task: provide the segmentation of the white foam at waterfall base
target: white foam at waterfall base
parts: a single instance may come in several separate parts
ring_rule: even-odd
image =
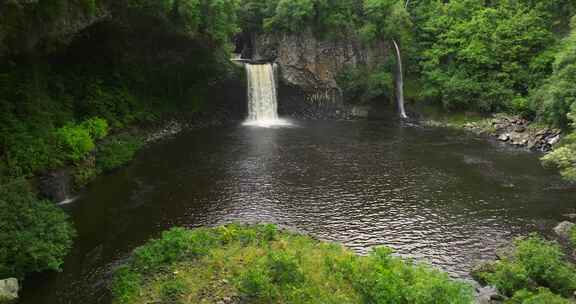
[[[287,120],[278,118],[278,109],[276,82],[276,68],[275,64],[245,64],[248,82],[248,117],[243,125],[248,126],[269,128],[273,127],[292,126],[291,122]]]

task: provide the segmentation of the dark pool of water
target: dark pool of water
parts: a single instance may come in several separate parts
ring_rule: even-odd
[[[537,230],[547,229],[576,207],[575,192],[564,186],[554,172],[541,168],[537,155],[497,146],[475,136],[455,131],[402,126],[381,121],[341,122],[311,122],[296,122],[297,126],[271,129],[234,126],[193,131],[146,149],[130,166],[96,181],[78,201],[66,207],[74,219],[79,236],[61,274],[49,274],[28,280],[22,304],[58,303],[109,303],[106,287],[111,269],[122,261],[132,249],[171,226],[193,227],[236,222],[258,222],[275,223],[310,234],[321,239],[340,242],[360,253],[368,253],[373,246],[388,245],[404,256],[426,261],[456,277],[465,278],[472,266],[480,261],[493,258],[495,249],[515,236]]]

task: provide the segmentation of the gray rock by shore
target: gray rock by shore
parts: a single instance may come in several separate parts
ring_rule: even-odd
[[[559,224],[554,228],[554,232],[560,237],[565,239],[569,239],[572,231],[576,225],[576,224],[573,223],[568,221],[564,221]]]
[[[14,278],[10,278],[8,279],[0,280],[0,303],[11,301],[18,299],[19,285],[18,280]]]

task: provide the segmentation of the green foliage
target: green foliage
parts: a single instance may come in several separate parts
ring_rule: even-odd
[[[417,16],[417,33],[416,37],[422,58],[419,63],[424,81],[423,96],[440,101],[448,109],[473,110],[486,112],[501,111],[526,111],[526,98],[531,90],[537,87],[551,71],[551,58],[549,50],[554,42],[553,25],[546,12],[527,1],[483,1],[459,0],[446,3],[439,1],[426,1],[416,3],[415,12]]]
[[[511,255],[491,265],[491,271],[481,273],[480,278],[487,283],[496,287],[499,291],[508,296],[514,296],[520,298],[529,297],[537,299],[547,297],[547,292],[541,292],[540,287],[546,288],[560,296],[571,297],[576,289],[576,267],[565,260],[565,256],[559,245],[553,242],[546,241],[537,236],[533,235],[528,238],[516,241],[514,250]],[[536,291],[538,295],[528,294]],[[519,291],[520,295],[516,295]]]
[[[569,122],[568,114],[572,107],[576,107],[576,87],[573,85],[576,81],[576,18],[573,21],[573,28],[569,36],[565,38],[560,49],[555,57],[552,74],[543,86],[538,89],[531,98],[532,105],[536,110],[540,118],[546,122],[561,127],[566,127]]]
[[[505,303],[509,304],[569,304],[573,302],[558,295],[554,294],[549,290],[545,288],[540,288],[534,292],[526,290],[521,290],[515,293],[514,297],[510,299]]]
[[[572,181],[576,181],[576,133],[572,133],[565,137],[562,142],[562,145],[554,149],[553,151],[542,158],[543,165],[550,166],[559,168],[562,176],[567,180]],[[574,111],[567,116],[572,120],[573,124],[572,126],[576,127],[576,104],[573,105]]]
[[[130,11],[134,10],[139,11],[149,16],[157,18],[165,23],[170,29],[181,32],[191,37],[202,36],[211,40],[221,46],[228,43],[230,37],[238,31],[236,16],[236,11],[238,8],[238,1],[234,0],[213,0],[209,1],[191,0],[181,0],[177,1],[173,0],[127,0],[127,9]]]
[[[407,39],[410,34],[409,30],[412,25],[409,14],[405,7],[403,1],[393,0],[364,0],[364,5],[365,23],[361,31],[365,39],[369,41],[379,41],[387,39],[393,39],[400,40],[403,38]]]
[[[9,184],[0,187],[0,238],[0,277],[14,277],[23,278],[27,273],[51,270],[60,270],[65,256],[71,248],[74,230],[65,213],[56,206],[50,202],[37,199],[24,180],[16,180]]]
[[[367,68],[361,68],[349,69],[340,74],[337,78],[338,84],[342,90],[346,100],[352,102],[367,102],[377,97],[384,96],[389,98],[392,97],[393,87],[393,78],[388,68],[381,67],[371,71]]]
[[[192,230],[176,228],[164,233],[160,239],[154,240],[136,250],[127,265],[116,272],[113,287],[115,303],[169,302],[182,303],[217,303],[224,297],[240,298],[247,303],[446,303],[473,303],[472,287],[449,279],[447,275],[425,266],[413,264],[392,256],[389,249],[378,249],[368,257],[360,257],[338,245],[318,242],[306,237],[277,231],[276,226],[260,225],[250,227],[229,225],[211,229],[203,228]]]
[[[315,15],[314,2],[313,0],[279,0],[275,10],[274,16],[266,20],[264,27],[267,30],[271,30],[285,32],[297,33],[306,29],[311,24]]]
[[[268,32],[297,34],[307,30],[312,30],[313,33],[322,38],[346,38],[348,34],[354,34],[361,24],[362,7],[362,3],[352,0],[300,0],[296,1],[280,0],[242,0],[238,12],[240,26],[246,32],[259,32],[264,31]]]
[[[572,231],[571,232],[570,237],[571,243],[573,247],[576,247],[576,227],[573,227]]]
[[[161,287],[160,292],[162,303],[169,303],[174,304],[185,303],[181,299],[188,291],[188,285],[181,279],[177,278],[163,283]]]
[[[103,172],[114,170],[131,161],[134,157],[136,153],[144,144],[141,138],[135,136],[131,136],[118,136],[104,142],[99,146],[96,155],[96,167]]]
[[[115,297],[115,300],[119,303],[134,303],[138,297],[141,287],[143,283],[142,276],[138,273],[131,270],[129,266],[123,266],[115,270],[112,285],[112,290],[111,290]]]
[[[95,149],[95,141],[104,138],[108,133],[108,125],[105,120],[98,118],[93,118],[83,122],[80,124],[69,124],[56,130],[55,133],[56,142],[64,154],[62,157],[66,160],[77,162],[83,159],[91,152]]]

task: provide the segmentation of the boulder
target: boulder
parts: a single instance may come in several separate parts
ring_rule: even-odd
[[[8,278],[10,279],[0,280],[0,302],[5,301],[13,301],[17,299],[18,299],[19,286],[18,281],[17,279],[13,278]]]
[[[506,134],[502,134],[498,136],[498,140],[503,141],[501,142],[506,142],[510,140],[510,135],[505,133]]]
[[[560,140],[561,138],[560,134],[557,135],[547,140],[547,143],[552,146],[556,145]]]
[[[369,117],[370,110],[371,110],[370,106],[354,106],[352,109],[352,115],[355,117],[365,118]]]
[[[502,303],[505,299],[506,298],[499,294],[498,290],[494,287],[490,286],[485,286],[487,287],[478,288],[477,291],[476,303],[479,304],[487,304]]]
[[[559,236],[562,238],[569,239],[572,231],[576,225],[576,224],[572,223],[573,222],[564,221],[559,224],[554,228],[554,232]]]

